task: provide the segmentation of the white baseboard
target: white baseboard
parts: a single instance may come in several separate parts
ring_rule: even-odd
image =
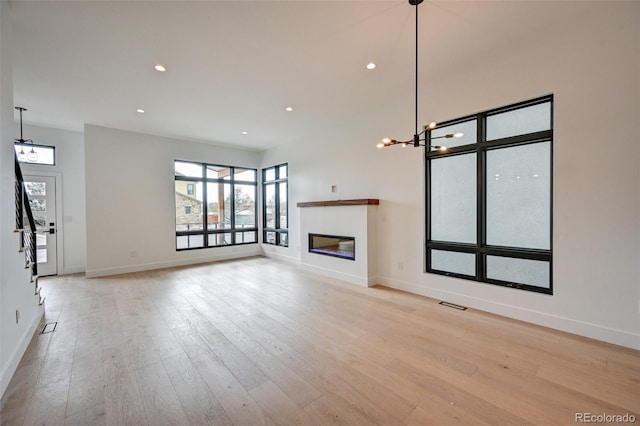
[[[254,250],[230,252],[202,257],[184,259],[150,263],[108,268],[88,270],[86,272],[86,277],[91,278],[136,272],[174,267],[179,266],[193,265],[201,263],[206,263],[216,261],[234,259],[262,255],[262,251],[258,246]]]
[[[378,284],[392,288],[420,295],[461,305],[499,315],[582,336],[634,349],[640,350],[640,335],[630,332],[547,313],[505,304],[452,292],[436,289],[426,286],[380,277]]]
[[[84,266],[78,266],[68,267],[64,268],[62,274],[60,275],[68,275],[72,274],[85,273],[86,269],[86,266],[82,265]]]
[[[0,373],[0,398],[3,397],[6,390],[11,380],[19,365],[21,360],[38,328],[39,325],[44,315],[44,310],[42,306],[39,309],[40,313],[34,317],[31,323],[26,329],[4,367]]]
[[[300,259],[296,257],[286,255],[272,251],[264,251],[263,255],[269,258],[279,260],[298,265],[300,264]]]
[[[369,287],[369,280],[365,277],[349,274],[329,269],[323,268],[308,264],[300,263],[301,268],[311,272],[337,279],[364,287]]]

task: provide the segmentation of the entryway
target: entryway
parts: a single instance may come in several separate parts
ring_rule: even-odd
[[[37,235],[36,238],[38,271],[38,276],[45,276],[58,275],[57,230],[56,186],[56,177],[50,176],[24,175],[24,179],[25,187],[30,203],[36,224]]]

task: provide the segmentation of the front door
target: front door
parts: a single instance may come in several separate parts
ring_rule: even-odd
[[[26,190],[34,217],[36,224],[37,267],[39,276],[57,275],[57,249],[56,188],[56,181],[55,177],[43,176],[25,175],[24,178]]]

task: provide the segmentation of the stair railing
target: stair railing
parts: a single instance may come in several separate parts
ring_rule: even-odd
[[[36,290],[36,294],[40,294],[37,282],[38,271],[37,268],[37,257],[36,226],[35,221],[29,200],[17,155],[14,154],[15,162],[15,190],[16,224],[16,232],[20,232],[20,245],[19,250],[25,253],[26,262],[24,267],[30,269],[32,282],[35,281]]]

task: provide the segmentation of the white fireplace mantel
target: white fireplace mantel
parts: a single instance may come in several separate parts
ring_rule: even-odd
[[[313,272],[329,276],[367,287],[375,284],[376,271],[374,257],[376,253],[376,220],[378,199],[354,199],[350,200],[339,200],[300,202],[296,205],[300,209],[300,239],[301,255],[300,262],[302,267]],[[343,259],[309,252],[309,233],[319,234],[355,237],[355,260]]]

